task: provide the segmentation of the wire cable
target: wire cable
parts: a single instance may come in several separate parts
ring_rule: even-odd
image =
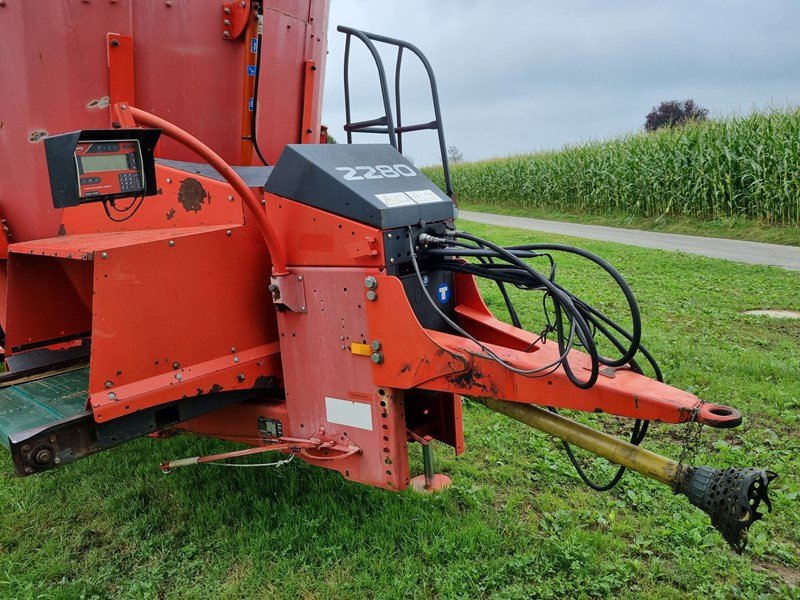
[[[257,52],[254,79],[254,86],[250,119],[250,135],[243,138],[251,142],[254,149],[259,159],[264,166],[268,166],[268,163],[264,157],[259,146],[257,138],[257,112],[261,66],[262,45],[263,33],[263,7],[259,5],[257,17],[258,21],[257,30]]]
[[[640,352],[651,366],[657,380],[664,381],[661,369],[651,354],[641,343],[642,332],[641,315],[633,292],[621,274],[609,263],[597,255],[577,247],[560,244],[531,244],[503,247],[465,232],[449,231],[446,239],[428,235],[420,239],[420,252],[427,268],[467,274],[491,280],[497,284],[514,326],[520,327],[519,314],[505,286],[512,285],[522,290],[543,292],[542,303],[546,326],[536,343],[545,343],[548,333],[555,332],[561,354],[555,364],[546,366],[552,371],[561,366],[572,383],[585,390],[596,383],[599,365],[615,368],[627,367],[638,373],[643,373],[634,357]],[[552,254],[560,252],[577,255],[601,267],[614,281],[625,297],[631,322],[630,332],[604,313],[556,282],[556,262]],[[598,491],[609,491],[619,482],[627,469],[621,466],[607,483],[597,483],[588,476],[570,445],[562,440],[565,451],[581,479],[590,487]],[[568,355],[574,346],[581,346],[592,360],[592,373],[588,380],[579,380],[570,367]],[[649,427],[648,422],[637,418],[630,433],[630,444],[639,445],[644,439]],[[616,358],[601,355],[594,341],[598,334],[609,341],[619,354]],[[423,290],[431,305],[455,330],[476,342],[484,351],[488,349],[445,316],[422,285]],[[543,257],[549,260],[549,273],[545,274],[523,261]],[[422,281],[413,241],[411,245],[412,262],[418,279]],[[490,356],[504,366],[510,366],[488,350]],[[548,308],[548,299],[552,303],[553,316]],[[468,258],[477,259],[478,263],[468,262]],[[558,412],[554,407],[547,407],[553,412]]]
[[[120,209],[115,206],[115,200],[103,200],[102,203],[106,216],[112,221],[117,223],[121,223],[126,221],[133,217],[138,211],[142,205],[144,200],[144,194],[140,195],[134,196],[129,205],[123,209]],[[116,218],[112,216],[109,207],[118,213],[124,214],[125,216],[121,218]],[[134,206],[138,199],[138,203]]]

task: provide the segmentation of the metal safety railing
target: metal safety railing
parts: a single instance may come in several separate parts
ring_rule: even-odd
[[[404,41],[339,25],[336,29],[346,35],[344,62],[344,85],[346,120],[344,129],[347,134],[347,144],[352,143],[352,133],[388,134],[390,144],[402,154],[403,134],[416,131],[429,130],[437,130],[447,196],[453,197],[453,192],[440,106],[437,84],[433,70],[425,55],[415,46]],[[376,64],[384,109],[384,115],[375,119],[353,122],[351,116],[349,70],[351,40],[353,36],[362,41],[370,52]],[[408,50],[418,57],[427,73],[430,84],[434,114],[434,121],[409,125],[402,125],[400,82],[401,67],[404,50]],[[395,110],[393,114],[383,60],[374,42],[398,47],[395,69]]]

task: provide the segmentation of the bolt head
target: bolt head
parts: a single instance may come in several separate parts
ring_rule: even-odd
[[[390,264],[394,264],[395,263],[395,259],[393,258],[390,259]]]
[[[106,252],[102,252],[101,254],[101,258],[103,259],[107,259],[108,257],[108,253]]]
[[[371,356],[371,358],[372,362],[376,364],[380,364],[383,362],[384,358],[382,353],[380,352],[374,352]]]
[[[382,346],[380,341],[378,340],[373,340],[371,343],[371,348],[376,352],[380,350]]]
[[[166,178],[166,183],[172,183],[172,179],[170,178]]]
[[[181,373],[177,373],[175,376],[175,379],[179,381],[180,381],[184,378],[183,377]]]
[[[240,360],[238,356],[236,357],[234,357],[233,361],[235,362],[233,363],[238,363]]]
[[[105,386],[106,388],[110,388],[113,387],[113,382],[109,380],[105,382]]]
[[[110,392],[108,395],[108,399],[112,401],[116,400],[117,399],[117,395],[113,392]]]
[[[369,276],[365,278],[365,287],[370,290],[373,290],[377,288],[378,284],[378,282],[376,278],[372,276]]]
[[[172,366],[173,369],[176,370],[180,368],[180,365],[177,361],[173,363]]]
[[[231,25],[231,24],[230,20],[226,19],[223,21],[223,25],[226,26],[226,27]]]
[[[232,231],[230,230],[226,230],[226,236],[231,237],[232,233]]]
[[[232,346],[230,350],[232,354],[237,352],[237,348],[234,346]]]
[[[300,308],[300,312],[304,313],[306,312],[306,308],[305,306],[301,306]]]
[[[170,247],[174,247],[175,245],[175,241],[173,240],[169,240],[168,244]]]
[[[233,201],[234,200],[234,196],[232,195],[228,195],[228,199],[229,201]]]
[[[241,373],[237,375],[237,381],[240,382],[240,383],[245,381],[245,375]]]
[[[223,33],[223,37],[227,39],[228,38],[230,38],[230,32],[228,31],[224,31]]]
[[[368,300],[373,301],[375,301],[377,298],[377,293],[371,290],[369,291],[368,291],[366,296]]]

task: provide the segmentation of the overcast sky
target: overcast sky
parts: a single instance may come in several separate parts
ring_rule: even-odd
[[[469,160],[554,148],[640,129],[649,110],[663,100],[691,98],[711,111],[712,117],[759,108],[800,104],[800,0],[594,0],[508,1],[468,0],[331,0],[329,47],[323,119],[338,142],[345,142],[342,67],[345,36],[334,29],[340,24],[403,39],[416,45],[428,56],[438,79],[447,143],[456,145]],[[364,120],[382,115],[377,75],[365,48],[353,42],[351,73],[353,120]],[[405,55],[402,84],[404,124],[432,120],[431,98],[420,67]],[[433,133],[408,134],[405,151],[420,166],[438,162],[438,150]],[[394,52],[386,55],[387,70],[393,80]],[[353,141],[378,141],[379,136],[362,134]]]

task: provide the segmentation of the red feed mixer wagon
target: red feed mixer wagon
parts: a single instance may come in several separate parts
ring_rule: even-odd
[[[3,328],[6,372],[0,376],[0,441],[11,453],[16,474],[27,477],[143,436],[186,432],[243,443],[247,449],[163,463],[162,470],[274,451],[340,472],[346,479],[390,490],[443,488],[450,479],[434,472],[431,441],[438,440],[463,453],[462,404],[464,397],[561,439],[581,476],[596,489],[610,489],[627,467],[666,484],[705,511],[733,548],[741,552],[774,473],[754,468],[718,469],[671,460],[640,448],[650,420],[687,426],[735,427],[742,419],[734,408],[710,404],[662,382],[657,363],[642,345],[641,318],[631,288],[611,265],[587,251],[554,243],[504,247],[457,229],[436,81],[425,55],[407,42],[343,27],[347,144],[326,144],[320,115],[330,6],[323,0],[222,1],[216,0],[2,0],[0,26],[4,49],[0,62],[0,216],[3,220],[0,319]],[[556,258],[566,253],[594,262],[617,284],[628,310],[627,329],[556,282]],[[350,52],[356,46],[374,59],[383,104],[376,119],[353,121],[350,104]],[[399,82],[404,61],[420,61],[430,79],[433,121],[407,124],[401,121]],[[402,155],[403,136],[423,129],[436,132],[447,188],[441,191]],[[629,443],[557,414],[559,408],[631,418]],[[616,477],[605,485],[592,482],[580,468],[569,446],[577,445],[621,466]],[[527,291],[548,317],[545,331],[533,333],[522,329],[510,288]],[[511,325],[489,311],[475,281],[489,279],[506,300]],[[423,444],[424,474],[410,477],[408,444]],[[352,144],[353,134],[383,135],[389,144]],[[379,47],[396,53],[393,83]],[[645,377],[637,359],[649,364],[656,377]]]

